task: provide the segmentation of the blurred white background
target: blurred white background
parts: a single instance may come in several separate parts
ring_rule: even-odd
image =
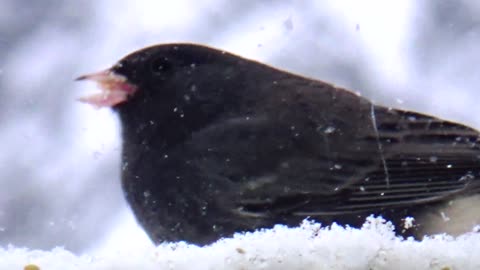
[[[231,1],[223,0],[194,1],[181,0],[95,1],[91,0],[69,1],[52,0],[38,1],[0,0],[0,246],[12,245],[44,249],[61,246],[78,253],[107,249],[112,246],[142,244],[149,241],[137,225],[125,202],[120,188],[119,171],[120,144],[117,118],[107,109],[98,110],[76,101],[78,97],[96,89],[93,84],[73,82],[76,76],[108,67],[126,54],[134,50],[157,43],[184,41],[211,45],[297,73],[323,80],[357,91],[381,104],[424,112],[480,128],[480,108],[477,101],[480,70],[477,66],[480,62],[480,2],[473,0],[408,0],[400,1],[366,0],[292,1],[254,0]]]

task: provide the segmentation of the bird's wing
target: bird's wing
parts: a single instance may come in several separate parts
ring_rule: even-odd
[[[371,125],[366,125],[347,146],[340,148],[330,144],[330,151],[336,154],[326,157],[321,155],[305,157],[298,153],[285,157],[271,175],[265,174],[263,181],[255,181],[256,185],[245,185],[237,205],[241,213],[248,215],[266,215],[278,214],[307,216],[324,215],[338,215],[359,212],[377,212],[389,208],[417,205],[440,200],[459,193],[480,190],[480,161],[479,132],[462,125],[415,113],[389,109],[372,105],[371,118]]]

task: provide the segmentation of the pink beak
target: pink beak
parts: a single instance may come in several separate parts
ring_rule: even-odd
[[[88,80],[96,82],[100,89],[101,93],[79,98],[80,101],[90,104],[98,108],[103,107],[112,107],[123,102],[127,101],[129,97],[137,91],[137,87],[134,85],[129,83],[126,77],[122,75],[113,72],[110,68],[102,71],[89,74],[81,76],[75,79],[76,81],[84,80]]]

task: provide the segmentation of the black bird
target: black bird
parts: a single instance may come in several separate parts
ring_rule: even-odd
[[[204,245],[237,232],[271,227],[276,224],[298,225],[306,217],[327,225],[334,222],[359,228],[370,214],[380,215],[396,224],[398,235],[420,237],[427,233],[447,232],[456,234],[468,231],[479,221],[480,161],[479,132],[469,127],[423,114],[379,106],[352,92],[321,81],[297,75],[220,50],[200,45],[178,43],[152,46],[132,53],[107,70],[80,77],[98,82],[103,93],[81,99],[93,105],[111,107],[120,117],[123,141],[122,166],[122,184],[125,195],[137,219],[155,243],[183,240],[195,244]],[[405,217],[415,217],[414,227],[403,227]]]

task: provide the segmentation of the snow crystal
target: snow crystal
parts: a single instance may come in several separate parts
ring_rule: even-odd
[[[415,219],[412,217],[406,217],[404,220],[404,229],[409,229],[414,227],[414,223]]]

